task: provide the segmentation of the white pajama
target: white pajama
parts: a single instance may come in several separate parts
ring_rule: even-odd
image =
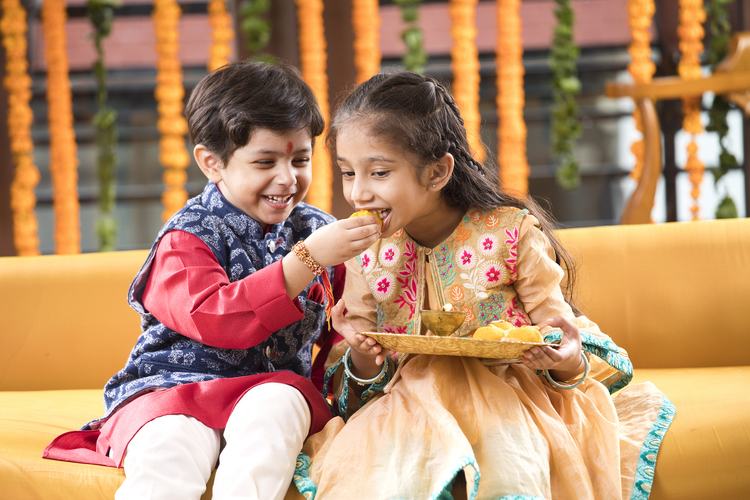
[[[270,500],[283,500],[292,478],[297,456],[309,431],[311,417],[307,401],[296,388],[284,384],[268,383],[251,388],[237,403],[223,431],[209,428],[193,417],[182,415],[171,415],[157,418],[146,424],[129,443],[123,463],[126,479],[115,495],[115,500],[144,500],[153,499],[198,500],[206,489],[206,484],[218,460],[212,495],[213,500],[245,499]],[[221,450],[222,435],[226,444]]]

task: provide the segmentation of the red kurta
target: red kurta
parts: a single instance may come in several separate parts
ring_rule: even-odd
[[[159,244],[143,297],[144,306],[167,327],[204,344],[227,349],[246,349],[261,343],[275,331],[304,317],[298,299],[291,300],[286,293],[281,260],[243,279],[231,283],[211,251],[201,239],[183,231],[176,230],[165,234]],[[156,418],[167,415],[184,414],[192,416],[213,429],[223,429],[237,401],[251,388],[267,382],[281,383],[296,387],[308,401],[311,414],[310,435],[318,432],[332,416],[329,407],[321,395],[323,380],[323,364],[332,345],[343,339],[337,332],[325,328],[316,343],[321,349],[312,367],[311,381],[288,370],[187,384],[142,395],[122,406],[97,429],[68,432],[56,438],[44,451],[44,458],[120,467],[128,443],[143,425]],[[335,302],[341,297],[345,280],[345,266],[338,265],[335,272],[333,288]],[[324,293],[321,285],[317,284],[311,288],[308,298],[323,303]]]

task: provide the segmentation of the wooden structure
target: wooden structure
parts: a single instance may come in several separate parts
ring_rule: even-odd
[[[656,100],[675,99],[692,95],[701,95],[706,92],[713,92],[719,95],[725,95],[742,109],[746,116],[750,115],[750,32],[742,32],[734,35],[731,40],[728,55],[716,68],[715,72],[708,77],[692,80],[685,80],[679,77],[665,77],[655,78],[649,83],[642,84],[608,83],[605,89],[606,96],[614,98],[631,97],[642,114],[644,125],[644,138],[646,146],[643,172],[634,193],[629,200],[620,219],[622,224],[636,224],[651,222],[651,210],[653,206],[657,183],[662,171],[661,129],[655,107]]]

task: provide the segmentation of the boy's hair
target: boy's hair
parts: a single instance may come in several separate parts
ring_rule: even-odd
[[[336,110],[327,139],[329,149],[335,156],[337,132],[348,124],[354,122],[367,127],[377,136],[385,139],[399,148],[413,160],[419,180],[424,168],[435,163],[449,153],[455,158],[452,177],[440,193],[448,206],[466,211],[472,206],[485,209],[501,206],[512,206],[528,210],[539,220],[555,251],[557,261],[568,273],[568,279],[563,288],[567,299],[576,314],[581,314],[572,302],[572,288],[575,277],[574,261],[553,234],[552,217],[529,196],[522,200],[503,192],[499,180],[499,171],[495,168],[487,168],[474,159],[467,138],[463,120],[452,96],[446,88],[434,78],[410,72],[400,72],[389,74],[378,74],[360,85],[347,96]]]
[[[260,62],[241,61],[225,65],[204,77],[193,90],[185,108],[189,138],[194,145],[201,144],[218,157],[224,167],[236,150],[248,144],[255,130],[264,128],[279,132],[307,129],[310,133],[313,142],[324,131],[324,120],[320,112],[317,101],[311,89],[303,80],[298,70],[286,64],[272,65]]]

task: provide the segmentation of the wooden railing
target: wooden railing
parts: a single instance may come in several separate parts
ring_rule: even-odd
[[[666,77],[654,78],[650,83],[638,84],[630,84],[614,82],[607,83],[605,90],[606,96],[614,98],[631,97],[641,112],[644,126],[645,155],[643,171],[633,194],[626,205],[621,218],[621,224],[638,224],[650,222],[657,183],[662,171],[661,130],[654,103],[658,100],[677,99],[685,96],[700,95],[706,92],[713,92],[718,95],[724,95],[740,107],[746,116],[750,115],[750,32],[736,33],[730,41],[729,54],[717,67],[712,75],[694,80],[685,80],[679,77]]]

